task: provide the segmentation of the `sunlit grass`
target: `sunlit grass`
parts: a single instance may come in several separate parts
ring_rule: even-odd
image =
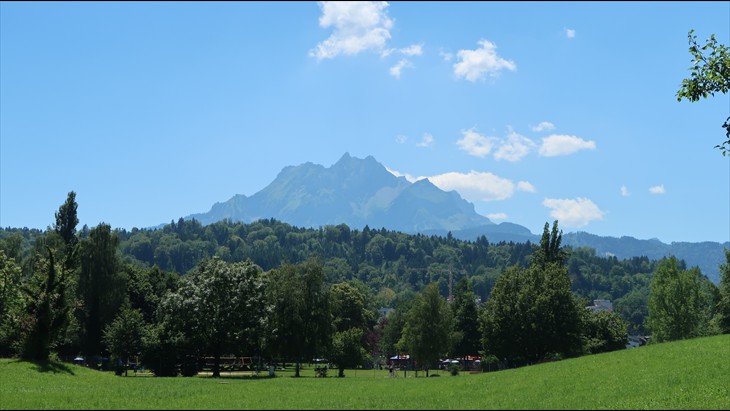
[[[6,359],[0,360],[0,409],[363,409],[691,409],[730,409],[730,335],[661,344],[498,372],[452,376],[443,371],[438,378],[415,377],[413,372],[391,379],[386,370],[346,370],[346,378],[337,378],[336,370],[331,370],[328,378],[314,378],[314,370],[307,368],[302,371],[302,378],[292,378],[293,370],[277,371],[277,378],[243,378],[223,373],[220,379],[200,376],[191,378],[144,378],[140,376],[118,377],[108,372],[100,372],[73,365],[53,364],[46,366]]]

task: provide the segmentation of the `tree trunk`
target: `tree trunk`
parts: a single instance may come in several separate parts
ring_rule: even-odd
[[[214,361],[213,372],[212,377],[217,378],[221,377],[220,376],[220,357],[221,359],[220,349],[216,348],[214,354]]]
[[[342,377],[346,376],[344,374],[344,367],[340,367],[339,370],[339,375],[337,376]]]
[[[300,362],[298,359],[295,366],[295,377],[300,377]]]

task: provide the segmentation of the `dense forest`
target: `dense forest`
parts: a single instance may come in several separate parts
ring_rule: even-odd
[[[139,268],[157,267],[162,271],[184,275],[204,260],[216,256],[228,262],[252,261],[266,271],[286,263],[297,264],[316,257],[321,262],[328,282],[332,284],[355,279],[368,286],[383,307],[390,307],[398,294],[420,292],[429,283],[436,283],[439,291],[445,297],[449,295],[449,280],[454,285],[463,278],[467,279],[478,298],[485,302],[497,278],[507,268],[515,265],[526,267],[536,244],[507,242],[491,243],[484,235],[473,242],[455,239],[451,236],[433,236],[406,234],[381,228],[352,229],[343,224],[312,229],[300,228],[272,219],[266,219],[247,224],[225,220],[205,226],[195,220],[185,220],[181,218],[157,229],[112,230],[119,241],[119,251],[126,263]],[[646,316],[650,281],[658,261],[642,257],[620,260],[615,257],[599,257],[593,249],[585,247],[573,249],[566,247],[569,256],[566,263],[574,292],[589,304],[595,299],[612,300],[615,309],[629,325],[629,332],[634,335],[645,333],[644,320]],[[28,258],[44,241],[44,232],[36,229],[0,228],[0,247],[18,261],[24,261],[23,269],[27,276],[34,263]],[[88,237],[90,229],[85,226],[78,233],[80,240]]]
[[[44,362],[53,355],[67,361],[81,354],[92,360],[91,366],[115,364],[117,374],[132,361],[146,363],[157,376],[196,375],[212,358],[213,376],[219,376],[222,355],[255,355],[259,367],[282,360],[296,363],[296,377],[301,363],[326,355],[344,377],[345,368],[382,365],[391,355],[410,352],[413,366],[425,371],[438,367],[444,357],[483,358],[482,369],[490,370],[625,348],[628,334],[645,333],[648,326],[657,342],[730,331],[730,252],[719,289],[700,272],[673,257],[654,262],[643,256],[625,260],[600,257],[590,248],[571,249],[561,245],[562,235],[555,220],[551,232],[547,222],[539,243],[491,243],[484,235],[472,242],[445,236],[410,235],[384,229],[353,229],[343,224],[308,230],[267,218],[250,224],[222,221],[205,226],[194,220],[179,219],[159,229],[114,230],[106,223],[77,231],[76,196],[73,190],[55,215],[56,223],[44,231],[24,228],[0,230],[0,355]],[[614,300],[616,310],[586,310],[592,299]]]

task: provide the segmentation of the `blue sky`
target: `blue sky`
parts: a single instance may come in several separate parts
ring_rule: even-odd
[[[76,190],[80,225],[105,222],[119,228],[148,227],[209,209],[213,204],[239,194],[252,195],[269,184],[283,167],[308,162],[330,166],[346,152],[359,159],[371,155],[393,172],[414,179],[426,177],[445,190],[456,189],[494,222],[516,222],[539,234],[545,222],[558,218],[563,232],[584,231],[600,235],[657,238],[663,241],[730,241],[730,160],[713,147],[725,139],[721,125],[730,112],[730,96],[719,94],[699,102],[677,101],[675,95],[691,64],[686,33],[693,28],[702,44],[713,32],[722,45],[730,41],[730,2],[399,2],[389,3],[243,2],[98,2],[1,2],[0,7],[0,226],[46,228],[69,191]]]

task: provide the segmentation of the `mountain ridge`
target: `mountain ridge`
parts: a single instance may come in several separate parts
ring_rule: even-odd
[[[328,225],[345,224],[353,228],[385,228],[410,234],[446,235],[450,232],[456,238],[473,241],[484,234],[490,242],[539,242],[540,237],[521,225],[508,222],[497,224],[476,212],[473,204],[464,199],[454,190],[446,191],[440,189],[427,179],[410,182],[402,176],[396,176],[370,155],[362,159],[353,157],[347,152],[329,168],[310,162],[284,167],[270,184],[251,196],[236,194],[227,201],[215,203],[208,212],[188,215],[185,220],[196,219],[205,225],[226,219],[248,223],[265,218],[273,218],[296,226],[316,228]],[[604,237],[584,232],[572,232],[563,234],[563,245],[575,247],[592,247],[601,255],[628,258],[642,256],[657,259],[671,255],[685,260],[689,266],[698,266],[714,283],[719,283],[719,265],[724,262],[724,248],[730,248],[730,243],[704,242],[697,243],[681,242],[664,243],[657,239],[642,240],[627,236],[618,237]]]
[[[186,219],[194,218],[202,223],[207,224],[227,218],[234,221],[250,222],[262,218],[273,218],[303,227],[314,227],[344,223],[353,227],[376,226],[411,233],[432,229],[457,230],[470,227],[495,225],[492,221],[476,212],[473,204],[465,200],[455,191],[443,191],[426,179],[411,183],[404,178],[392,174],[371,155],[361,160],[346,153],[330,168],[308,162],[295,166],[284,167],[273,181],[263,189],[250,196],[238,194],[223,203],[216,203],[208,212],[189,215]]]

